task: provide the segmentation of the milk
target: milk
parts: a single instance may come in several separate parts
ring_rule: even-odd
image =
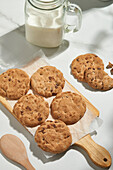
[[[62,7],[57,9],[51,12],[44,11],[38,12],[38,15],[34,15],[36,14],[30,8],[29,11],[30,15],[29,16],[26,20],[25,26],[26,30],[26,37],[27,41],[28,41],[33,44],[36,45],[43,47],[48,47],[48,48],[52,47],[56,47],[60,45],[62,42],[64,29],[63,18],[64,20],[63,11]]]

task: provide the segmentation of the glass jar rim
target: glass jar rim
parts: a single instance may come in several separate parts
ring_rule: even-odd
[[[43,10],[50,10],[55,9],[62,5],[66,0],[28,0],[29,3],[35,8]]]

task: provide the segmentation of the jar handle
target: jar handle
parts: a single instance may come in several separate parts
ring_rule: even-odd
[[[66,18],[65,28],[65,32],[68,32],[66,33],[71,32],[76,32],[81,28],[82,16],[82,11],[80,7],[78,5],[70,3],[71,2],[68,2],[67,11],[66,9],[67,13]]]

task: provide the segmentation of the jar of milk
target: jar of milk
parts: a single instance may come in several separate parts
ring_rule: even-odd
[[[69,32],[71,31],[75,32],[79,30],[81,25],[82,14],[81,10],[77,5],[69,3],[67,0],[26,0],[25,7],[25,32],[27,41],[35,45],[37,45],[41,47],[49,47],[47,48],[57,47],[62,43],[64,34],[65,32]]]

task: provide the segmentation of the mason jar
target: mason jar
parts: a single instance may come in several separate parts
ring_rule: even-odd
[[[26,40],[31,43],[38,46],[43,47],[49,47],[47,48],[57,47],[62,43],[64,35],[65,32],[69,32],[71,31],[75,32],[79,30],[81,25],[82,15],[81,9],[76,4],[72,4],[70,3],[66,0],[27,0],[25,4],[25,32]]]

